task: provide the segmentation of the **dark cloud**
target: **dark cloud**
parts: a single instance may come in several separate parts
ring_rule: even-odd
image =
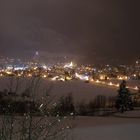
[[[107,62],[114,59],[114,60],[119,59],[126,62],[129,62],[139,57],[140,45],[139,39],[140,33],[140,23],[139,14],[140,12],[139,7],[140,1],[122,0],[56,0],[4,0],[0,2],[0,54],[3,55],[20,56],[24,57],[37,50],[44,53],[49,56],[65,56],[65,55],[84,59],[87,62],[92,62],[103,61]]]

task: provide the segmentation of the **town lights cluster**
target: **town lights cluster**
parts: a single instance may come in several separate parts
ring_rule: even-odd
[[[36,63],[34,66],[31,62],[32,65],[28,65],[24,67],[14,67],[8,66],[0,69],[0,77],[28,77],[26,78],[39,77],[45,79],[47,79],[53,81],[60,81],[64,82],[72,80],[78,80],[83,81],[87,83],[91,83],[103,85],[107,86],[114,87],[118,88],[120,82],[117,83],[112,81],[117,80],[115,81],[124,80],[129,80],[129,79],[138,77],[140,75],[139,70],[135,71],[132,69],[132,73],[131,71],[127,71],[127,72],[125,70],[131,69],[127,67],[120,67],[120,69],[117,67],[113,67],[109,65],[107,65],[103,67],[97,67],[90,65],[81,65],[79,66],[73,62],[69,62],[71,63],[64,63],[51,65],[51,66],[43,64],[41,65],[37,65]],[[138,90],[140,89],[136,86],[132,87],[127,87],[134,90]]]

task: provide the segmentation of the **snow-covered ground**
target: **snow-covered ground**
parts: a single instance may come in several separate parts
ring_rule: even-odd
[[[140,132],[139,134],[140,126],[140,118],[135,119],[133,118],[128,118],[122,117],[124,118],[118,117],[77,117],[75,121],[76,127],[73,131],[74,140],[139,140],[140,138]],[[139,111],[139,115],[140,117],[140,113]]]
[[[94,82],[86,83],[84,81],[76,80],[64,82],[60,81],[54,81],[43,79],[42,79],[38,82],[37,86],[40,88],[37,88],[38,92],[38,96],[41,96],[42,91],[44,91],[47,89],[49,89],[49,94],[50,94],[56,98],[57,98],[63,95],[68,95],[66,94],[72,93],[73,96],[75,101],[81,101],[83,100],[88,101],[94,99],[94,97],[98,95],[113,96],[117,95],[117,91],[118,87],[116,87],[105,85],[98,84]],[[18,86],[17,90],[20,94],[23,90],[31,85],[32,87],[32,80],[30,79],[25,78],[21,78],[17,81],[18,80],[9,80],[9,78],[0,78],[0,90],[3,90],[7,88],[9,89],[12,82],[12,87],[14,91],[16,88],[16,84],[18,81]],[[127,82],[129,86],[134,86],[132,87],[138,86],[140,85],[140,81],[134,80],[136,81],[129,81]],[[116,84],[122,82],[119,80],[112,80],[106,82],[111,82]]]
[[[72,97],[73,96],[75,101],[81,101],[83,100],[88,101],[94,99],[95,96],[100,95],[112,96],[117,95],[117,88],[113,88],[108,86],[102,85],[97,85],[91,82],[92,83],[86,83],[83,81],[81,81],[77,80],[64,82],[60,81],[55,81],[45,80],[43,79],[38,83],[39,87],[38,91],[38,95],[39,97],[43,89],[44,92],[46,90],[44,89],[49,89],[49,94],[57,98],[63,95],[68,95],[66,94],[72,93]],[[23,78],[18,81],[18,88],[17,90],[19,94],[26,88],[30,86],[31,82],[31,80]],[[10,82],[9,78],[2,78],[4,79],[0,79],[0,90],[3,90],[7,88],[9,89],[10,87]],[[15,90],[16,88],[16,84],[17,80],[13,80],[12,83],[12,89]]]
[[[114,116],[106,117],[77,117],[72,123],[77,126],[72,130],[73,132],[73,140],[139,140],[140,138],[140,132],[139,134],[140,126],[140,111],[133,111],[131,112],[127,112],[124,114],[115,114]],[[92,82],[90,83],[86,83],[82,81],[66,81],[68,82],[54,81],[46,80],[42,79],[38,84],[40,85],[38,90],[38,94],[39,98],[41,96],[41,92],[40,91],[47,89],[45,88],[49,89],[49,94],[57,98],[58,97],[72,93],[73,97],[76,102],[83,101],[81,100],[89,101],[95,98],[95,96],[100,95],[113,96],[117,95],[117,87],[115,87],[104,85],[96,84]],[[10,87],[10,83],[13,83],[13,89],[16,89],[16,84],[17,80],[13,81],[13,82],[7,78],[1,78],[0,81],[0,90],[3,90]],[[26,88],[30,86],[31,82],[31,80],[23,78],[18,81],[18,90],[17,88],[18,93],[20,93]],[[138,86],[140,85],[140,81],[128,81],[128,85],[133,86]],[[111,82],[113,82],[120,83],[121,81],[112,80]],[[137,118],[134,117],[137,116]]]

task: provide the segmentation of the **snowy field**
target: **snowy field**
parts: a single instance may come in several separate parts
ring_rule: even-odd
[[[86,83],[83,81],[81,81],[77,80],[64,82],[60,81],[54,81],[42,79],[43,80],[38,81],[37,86],[39,87],[35,90],[37,90],[37,96],[41,96],[41,92],[45,92],[46,88],[48,90],[49,94],[56,98],[57,98],[63,95],[67,95],[67,94],[71,93],[74,98],[75,101],[88,101],[94,99],[94,97],[98,95],[113,96],[117,95],[117,88],[113,88],[108,86],[103,85],[99,85],[92,83]],[[32,81],[31,79],[23,78],[18,80],[15,80],[7,78],[1,78],[0,81],[0,90],[2,91],[5,89],[10,89],[11,86],[13,91],[17,91],[18,94],[20,94],[27,88],[31,86],[32,88]],[[15,86],[18,85],[17,87]]]
[[[75,101],[88,101],[94,99],[95,96],[99,95],[112,96],[116,96],[118,88],[110,86],[97,84],[93,82],[87,83],[83,82],[85,81],[76,80],[64,82],[60,81],[54,81],[43,79],[36,81],[37,84],[34,83],[35,86],[33,87],[36,87],[37,96],[40,97],[42,93],[42,92],[48,91],[50,95],[51,95],[56,98],[60,97],[60,96],[69,94],[70,92],[73,96]],[[18,80],[7,78],[0,78],[0,90],[3,91],[4,89],[8,89],[12,88],[12,90],[17,92],[19,94],[23,92],[26,88],[32,87],[33,81],[35,80],[25,78],[21,78]],[[135,87],[140,85],[140,81],[136,81],[136,80],[134,81],[129,81],[127,82],[129,86],[131,86]],[[113,81],[108,81],[116,84],[122,82],[118,80],[111,80]],[[17,85],[19,86],[16,86]]]
[[[73,130],[74,140],[139,140],[140,138],[140,132],[139,134],[140,126],[140,117],[139,119],[127,118],[108,117],[107,117],[80,117],[76,118],[75,122],[77,125],[75,129]]]
[[[136,111],[135,113],[131,112],[122,117],[121,116],[99,117],[83,117],[81,116],[72,121],[72,124],[76,126],[72,131],[73,140],[139,140],[140,138],[140,132],[139,134],[140,126],[140,111]],[[92,82],[90,83],[86,83],[83,81],[79,81],[79,80],[63,82],[59,81],[52,81],[43,79],[39,81],[38,80],[37,85],[34,86],[37,87],[37,94],[40,98],[42,91],[48,90],[49,94],[57,98],[63,95],[68,95],[66,94],[72,93],[73,97],[76,102],[85,101],[89,101],[95,98],[95,96],[99,95],[112,96],[116,96],[117,94],[117,87],[113,87],[109,86],[96,84]],[[19,81],[7,78],[1,78],[0,81],[0,89],[1,91],[7,88],[8,89],[11,87],[18,92],[18,94],[22,93],[26,88],[31,87],[33,83],[31,79],[23,78],[19,79]],[[140,81],[128,81],[128,85],[131,86],[138,86],[140,85]],[[116,83],[120,83],[121,81],[116,80],[112,80],[111,82]],[[137,117],[139,118],[135,118],[135,115],[139,116]],[[129,119],[129,116],[133,116],[131,117]],[[18,85],[16,88],[16,84]]]

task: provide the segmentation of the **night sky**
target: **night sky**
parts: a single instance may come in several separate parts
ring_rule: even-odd
[[[33,55],[35,51],[39,51],[40,56],[53,59],[67,56],[68,58],[72,58],[76,61],[79,61],[89,63],[96,63],[100,62],[111,63],[131,63],[140,56],[139,52],[140,52],[140,0],[72,0],[1,0],[0,3],[0,56],[21,57],[27,57]]]

